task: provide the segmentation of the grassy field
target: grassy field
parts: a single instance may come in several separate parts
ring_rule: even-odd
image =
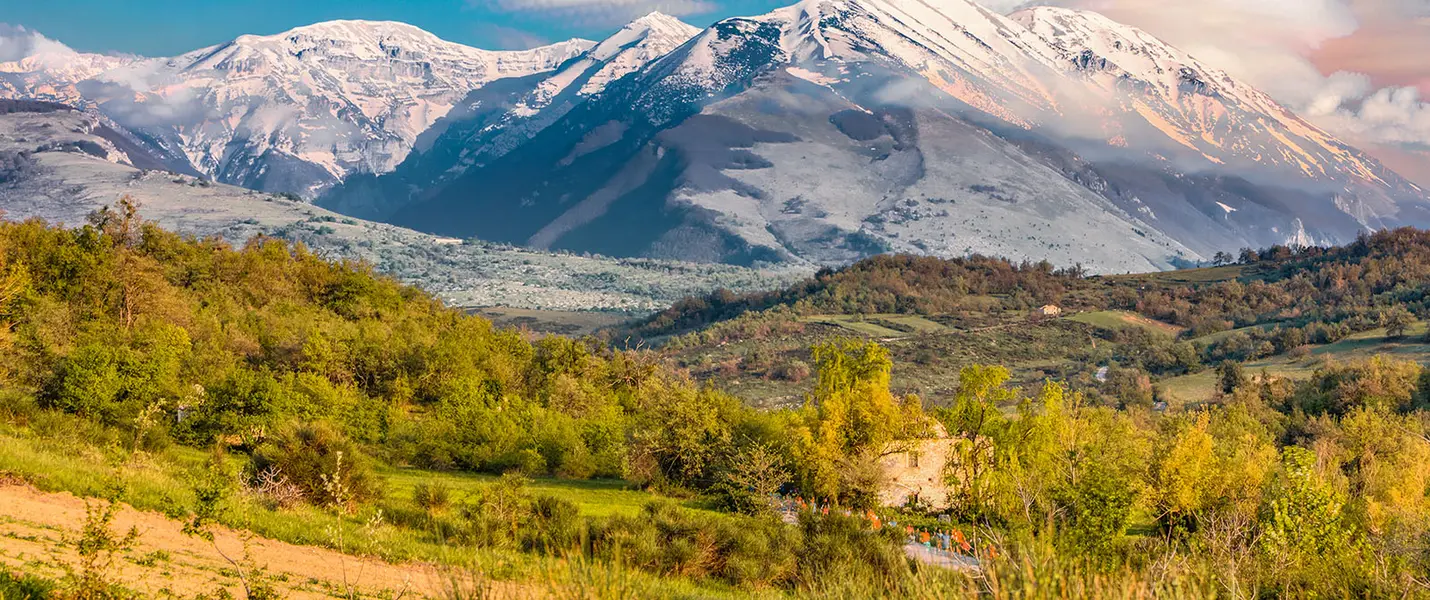
[[[1272,323],[1268,324],[1263,324],[1222,331],[1191,339],[1191,341],[1200,343],[1209,344],[1219,341],[1238,333],[1250,333],[1256,330],[1269,330],[1274,328],[1277,324]]]
[[[1139,327],[1157,334],[1175,338],[1183,332],[1184,328],[1174,325],[1154,320],[1133,312],[1115,310],[1080,313],[1067,317],[1067,319],[1105,329],[1121,329],[1131,327]]]
[[[601,517],[615,515],[633,516],[639,514],[643,506],[655,499],[651,493],[630,489],[626,482],[619,480],[569,480],[546,478],[536,478],[531,481],[530,488],[535,493],[565,499],[575,504],[584,516]],[[458,502],[482,487],[497,482],[497,476],[455,472],[438,472],[409,468],[383,466],[377,472],[386,480],[388,497],[395,500],[410,498],[415,487],[420,483],[442,482],[455,492],[454,499]],[[699,508],[694,502],[686,502],[688,508]]]
[[[921,333],[949,333],[950,329],[943,325],[918,315],[879,315],[869,319],[873,323],[908,334]]]
[[[887,320],[887,317],[894,317],[899,315],[816,315],[802,318],[802,322],[827,325],[845,330],[849,333],[857,335],[883,339],[897,338],[907,336],[909,333],[878,324],[877,320]]]
[[[1245,368],[1249,374],[1265,372],[1271,375],[1299,380],[1310,378],[1319,367],[1329,361],[1347,362],[1368,359],[1376,355],[1386,355],[1405,360],[1412,360],[1424,365],[1430,365],[1430,344],[1426,343],[1425,337],[1429,324],[1422,322],[1412,326],[1403,338],[1395,339],[1389,338],[1385,329],[1376,329],[1351,336],[1332,344],[1311,347],[1310,354],[1302,358],[1280,355],[1246,363]],[[1213,369],[1199,373],[1165,380],[1159,383],[1174,403],[1184,405],[1208,401],[1216,394],[1217,376]]]

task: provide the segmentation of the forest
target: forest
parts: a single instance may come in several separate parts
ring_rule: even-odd
[[[649,576],[689,582],[708,593],[770,597],[1428,597],[1430,582],[1430,375],[1415,363],[1388,358],[1325,366],[1303,381],[1253,373],[1203,348],[1220,381],[1215,402],[1170,412],[1100,401],[1060,381],[1016,388],[1002,365],[964,365],[951,400],[936,404],[890,390],[894,359],[879,342],[836,339],[811,348],[812,373],[800,406],[762,411],[688,374],[659,353],[495,327],[355,264],[332,263],[282,240],[257,238],[241,248],[164,232],[123,202],[74,230],[35,221],[0,224],[0,429],[16,439],[81,440],[76,456],[107,456],[118,462],[196,452],[210,457],[187,472],[192,483],[169,508],[201,534],[241,498],[282,519],[327,510],[339,522],[361,523],[378,514],[411,539],[463,551],[482,549],[618,565]],[[1201,332],[1269,322],[1314,338],[1394,310],[1423,314],[1430,234],[1406,230],[1371,235],[1343,249],[1263,252],[1241,264],[1256,277],[1196,285],[1110,280],[1038,265],[882,257],[774,295],[689,302],[646,325],[661,330],[713,322],[736,311],[812,305],[902,311],[956,308],[968,294],[1004,294],[1030,304],[1127,306]],[[953,452],[943,472],[950,508],[877,506],[886,475],[880,461],[930,439],[946,439]],[[570,501],[533,492],[533,480],[617,480],[654,498],[638,517],[581,515]],[[975,573],[928,567],[904,556],[904,532],[869,524],[870,510],[882,521],[959,531],[981,568]],[[134,598],[120,584],[78,575],[59,577],[41,593],[18,572],[0,575],[0,594],[64,598]],[[384,472],[501,474],[479,493],[458,497],[434,482],[399,496]],[[837,508],[784,523],[770,500],[775,493]],[[267,598],[257,572],[238,567],[248,598]],[[0,467],[0,476],[44,483],[44,474]]]

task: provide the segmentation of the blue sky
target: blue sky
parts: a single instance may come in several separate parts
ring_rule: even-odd
[[[244,33],[271,34],[314,22],[343,18],[406,21],[449,40],[485,48],[517,48],[576,37],[598,39],[618,29],[622,23],[656,9],[701,27],[726,16],[762,13],[795,0],[249,0],[243,2],[190,0],[6,0],[0,8],[0,23],[23,26],[81,51],[132,53],[151,56],[171,55],[226,41]]]

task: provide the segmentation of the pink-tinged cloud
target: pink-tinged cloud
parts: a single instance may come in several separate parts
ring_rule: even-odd
[[[1359,0],[1355,10],[1362,26],[1349,35],[1329,40],[1309,54],[1310,59],[1322,72],[1331,73],[1339,71],[1359,72],[1368,75],[1377,87],[1418,87],[1426,97],[1430,97],[1430,52],[1430,3],[1394,2],[1390,0]]]
[[[982,0],[997,10],[1009,10],[1029,4],[1050,4],[1098,11],[1109,17],[1143,29],[1261,89],[1322,128],[1384,159],[1404,174],[1430,189],[1430,57],[1430,0]]]

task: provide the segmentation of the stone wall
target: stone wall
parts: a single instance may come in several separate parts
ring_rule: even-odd
[[[898,506],[906,504],[910,498],[915,496],[925,503],[936,508],[945,508],[948,504],[949,489],[944,480],[945,467],[953,457],[954,441],[946,436],[922,441],[912,451],[887,455],[880,461],[886,478],[879,497],[880,503],[887,506]]]

